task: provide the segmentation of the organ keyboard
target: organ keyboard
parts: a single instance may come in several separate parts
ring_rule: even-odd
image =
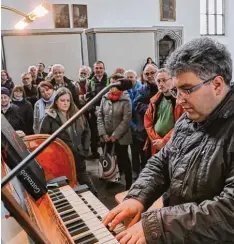
[[[97,243],[102,243],[111,244],[118,243],[114,236],[116,234],[124,230],[124,225],[118,225],[115,230],[111,233],[102,223],[103,217],[107,214],[109,210],[89,191],[83,192],[77,194],[69,185],[65,185],[65,186],[53,188],[49,188],[49,195],[57,212],[68,232],[70,236],[69,239],[73,241],[72,243],[90,244]]]

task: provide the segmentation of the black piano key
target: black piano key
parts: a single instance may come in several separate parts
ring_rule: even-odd
[[[93,244],[98,242],[98,240],[94,237],[91,238],[83,242],[79,242],[79,244]],[[77,243],[76,241],[75,243]]]
[[[70,205],[68,201],[63,201],[62,203],[58,203],[53,205],[57,208],[55,209],[60,208],[69,204]]]
[[[76,213],[74,213],[69,216],[61,217],[64,222],[69,221],[67,220],[71,220],[80,216]]]
[[[101,216],[98,215],[97,217],[101,222],[103,220]]]
[[[69,203],[69,205],[59,208],[57,208],[57,210],[59,213],[73,208],[72,207]]]
[[[98,241],[95,236],[91,233],[89,234],[87,234],[87,235],[80,238],[79,237],[74,239],[73,239],[76,244],[78,243],[81,244],[92,244],[98,242]]]
[[[76,228],[84,224],[85,224],[83,220],[82,219],[78,219],[80,220],[77,220],[71,223],[67,224],[65,224],[68,230],[70,230],[74,228]]]
[[[73,210],[70,211],[65,213],[61,213],[60,216],[61,218],[64,217],[68,216],[75,213],[77,214],[77,212]]]
[[[84,223],[82,227],[81,225],[80,227],[73,230],[69,230],[70,235],[73,236],[83,233],[86,231],[89,231],[89,229]]]

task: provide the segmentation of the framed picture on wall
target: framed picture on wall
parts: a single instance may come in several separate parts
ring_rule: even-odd
[[[176,0],[160,0],[160,20],[163,21],[175,21],[176,19]]]
[[[73,21],[73,27],[76,28],[88,28],[88,18],[87,9],[87,5],[82,5],[74,4],[72,5]]]
[[[69,9],[69,5],[67,4],[53,4],[53,8],[54,20],[55,28],[70,28],[70,20]]]

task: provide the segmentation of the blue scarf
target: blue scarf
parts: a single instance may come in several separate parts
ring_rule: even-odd
[[[45,114],[45,110],[46,104],[49,105],[50,105],[54,102],[54,98],[55,98],[56,93],[55,90],[49,100],[46,100],[42,98],[39,100],[39,106],[40,120],[42,120],[44,118]]]
[[[12,98],[13,101],[17,101],[20,102],[24,100],[24,97],[22,97],[18,99],[14,98]]]

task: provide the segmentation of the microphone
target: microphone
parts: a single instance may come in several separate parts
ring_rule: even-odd
[[[111,82],[112,87],[116,87],[120,90],[123,91],[127,90],[132,89],[132,83],[129,79],[123,78],[119,79],[118,78],[118,82],[112,83]]]

